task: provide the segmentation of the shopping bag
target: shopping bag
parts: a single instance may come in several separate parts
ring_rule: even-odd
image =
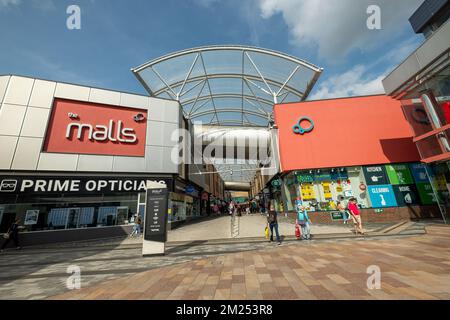
[[[267,226],[265,229],[265,235],[266,239],[269,239],[269,229]]]
[[[301,232],[300,228],[298,224],[296,224],[295,227],[295,234],[296,238],[300,238],[301,236]]]

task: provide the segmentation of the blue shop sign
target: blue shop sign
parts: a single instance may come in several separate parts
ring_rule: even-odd
[[[410,164],[410,169],[416,183],[429,183],[429,181],[426,170],[424,165],[420,163],[416,163],[414,164]]]
[[[374,186],[368,186],[368,191],[371,201],[373,209],[374,208],[393,207],[397,206],[397,203],[394,191],[391,185],[376,185]]]
[[[199,192],[194,186],[188,185],[185,190],[186,194],[189,195],[196,197],[199,197]]]

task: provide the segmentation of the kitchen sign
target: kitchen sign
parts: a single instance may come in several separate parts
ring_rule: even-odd
[[[385,168],[384,166],[371,166],[367,167],[363,167],[363,170],[367,185],[384,185],[389,184]]]
[[[61,99],[55,99],[44,145],[44,151],[52,153],[69,153],[102,155],[135,156],[145,157],[145,153],[147,122],[147,111],[143,109],[127,108],[101,104]]]

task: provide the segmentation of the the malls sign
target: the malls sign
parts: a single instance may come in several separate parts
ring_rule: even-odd
[[[147,110],[118,107],[94,103],[76,101],[59,99],[55,99],[52,114],[48,128],[44,148],[44,152],[89,154],[127,156],[145,156],[146,131],[147,127]]]

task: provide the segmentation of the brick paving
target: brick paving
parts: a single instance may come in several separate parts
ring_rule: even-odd
[[[279,299],[283,300],[298,299],[346,299],[355,300],[378,299],[450,299],[450,228],[445,226],[431,225],[426,227],[427,235],[385,237],[380,239],[369,238],[365,240],[337,240],[287,243],[279,247],[265,243],[263,248],[257,248],[253,251],[221,254],[137,273],[113,280],[106,280],[98,284],[54,296],[49,299],[231,299],[235,300],[252,299]],[[381,289],[367,289],[367,266],[376,265],[381,269]]]

